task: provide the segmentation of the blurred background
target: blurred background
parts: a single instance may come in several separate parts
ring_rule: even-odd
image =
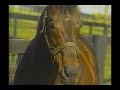
[[[33,39],[36,33],[37,29],[37,25],[39,17],[42,11],[45,9],[46,5],[9,5],[9,39],[10,43],[9,48],[10,48],[9,57],[9,82],[12,83],[15,71],[20,57],[21,57],[18,53],[11,49],[12,46],[10,46],[12,42],[13,43],[16,44],[17,41],[13,42],[13,38],[15,40],[19,39],[20,40],[26,39],[24,40],[29,40],[29,41]],[[83,25],[82,26],[80,32],[80,34],[84,36],[85,35],[93,36],[95,35],[100,36],[106,38],[105,41],[106,44],[103,46],[105,46],[105,50],[103,72],[103,79],[104,83],[112,84],[111,83],[111,5],[78,5],[79,9],[80,7],[81,20]],[[22,48],[25,46],[20,45],[22,46],[18,46]],[[15,48],[14,44],[13,47],[14,48]],[[19,51],[21,51],[17,49],[19,48],[16,49]],[[16,53],[13,53],[14,52]]]

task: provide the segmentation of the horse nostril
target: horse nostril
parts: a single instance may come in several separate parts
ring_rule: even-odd
[[[64,66],[64,71],[67,77],[70,77],[70,72],[69,74],[70,70],[67,66]]]
[[[64,71],[67,77],[73,77],[77,76],[78,72],[79,74],[79,69],[75,67],[68,65],[66,66],[64,66]]]

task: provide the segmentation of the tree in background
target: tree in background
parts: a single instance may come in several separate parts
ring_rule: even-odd
[[[98,11],[100,11],[98,9],[103,7],[104,11],[103,9],[103,13],[99,13],[99,12],[93,14],[94,17],[96,21],[101,22],[99,23],[110,24],[111,22],[111,16],[109,12],[109,10],[111,6],[109,5],[104,5],[100,6],[98,5],[94,5],[93,8],[93,10]]]

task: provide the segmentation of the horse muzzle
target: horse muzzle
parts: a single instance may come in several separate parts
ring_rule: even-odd
[[[69,85],[76,82],[76,78],[77,78],[80,72],[80,69],[77,67],[75,67],[71,65],[66,65],[66,67],[65,65],[63,69],[62,67],[61,74],[61,82],[65,84],[66,86],[68,84]]]

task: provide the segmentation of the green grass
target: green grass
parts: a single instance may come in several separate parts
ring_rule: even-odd
[[[17,20],[17,29],[16,36],[20,38],[32,39],[35,35],[36,34],[37,26],[37,22],[25,20]],[[12,36],[13,36],[14,28],[13,29],[14,25],[14,21],[15,20],[11,19],[9,21],[9,35]]]
[[[103,32],[103,28],[101,27],[92,27],[92,35],[101,35],[101,37],[104,33]],[[90,33],[89,28],[90,30],[89,26],[84,25],[81,29],[80,32],[81,34],[85,35],[89,35],[89,31]],[[111,35],[111,29],[109,27],[108,31],[108,35],[106,35],[110,37]]]
[[[26,14],[35,15],[39,15],[40,13],[34,11],[29,9],[30,8],[21,8],[23,7],[19,8],[21,7],[18,8],[10,7],[14,5],[9,5],[9,12],[14,13]]]

